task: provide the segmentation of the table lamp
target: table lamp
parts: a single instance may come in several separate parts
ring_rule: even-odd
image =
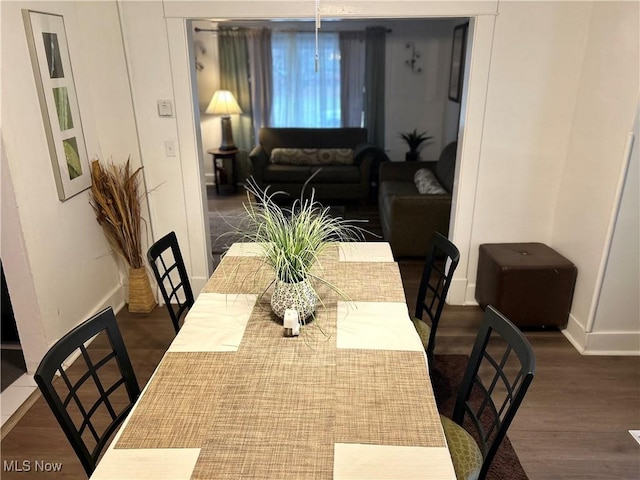
[[[241,114],[242,111],[232,93],[227,90],[217,90],[214,94],[206,110],[207,114],[221,115],[222,139],[219,149],[222,151],[236,150],[237,148],[233,139],[231,122],[230,117],[231,114]]]

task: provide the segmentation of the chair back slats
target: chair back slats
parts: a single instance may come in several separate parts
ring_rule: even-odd
[[[535,373],[535,355],[529,342],[518,328],[492,306],[488,306],[475,342],[456,402],[453,416],[453,420],[460,425],[466,425],[480,446],[484,459],[479,479],[485,478],[491,463],[527,391]]]
[[[114,433],[120,425],[125,419],[133,407],[135,401],[125,407],[111,424],[106,428],[101,437],[92,451],[91,456],[96,459],[99,458],[101,453]],[[95,464],[94,467],[95,470]]]
[[[90,476],[102,451],[139,396],[140,390],[112,309],[107,308],[67,333],[45,354],[34,376],[35,381],[79,458],[86,472]],[[99,350],[109,349],[108,353],[97,362],[93,361],[85,344],[100,333],[98,341],[103,342],[103,336],[107,336],[106,347],[100,346]],[[103,378],[113,378],[114,362],[119,376],[105,389]],[[65,361],[78,351],[74,364],[65,369]]]
[[[83,346],[82,351],[83,356],[89,367],[89,371],[95,383],[100,396],[93,408],[89,412],[89,416],[97,409],[96,405],[104,404],[110,414],[112,419],[115,418],[116,414],[109,400],[109,397],[106,393],[101,381],[96,373],[98,368],[107,363],[106,358],[94,365],[88,355],[85,348]],[[107,356],[115,357],[115,355],[114,351],[112,354]],[[124,379],[120,379],[120,384],[123,383]]]
[[[178,301],[178,307],[176,311],[176,314],[179,319],[185,311],[190,308],[191,305],[190,305],[186,302],[179,303]]]
[[[147,252],[147,258],[174,326],[176,333],[179,331],[181,318],[184,312],[193,306],[194,297],[182,255],[180,250],[175,232],[170,232],[152,245]]]
[[[430,362],[432,362],[435,345],[436,331],[448,291],[455,271],[459,261],[460,255],[456,246],[440,233],[436,232],[430,240],[424,266],[418,293],[415,311],[415,317],[425,321],[425,315],[429,318],[431,325],[431,331],[426,351]]]
[[[124,383],[124,379],[121,379],[114,384],[105,392],[101,392],[101,396],[96,401],[87,412],[87,420],[83,423],[83,427],[85,424],[90,425],[90,418],[96,413],[99,408],[103,405],[107,408],[109,414],[112,420],[116,419],[118,415],[114,408],[109,400],[109,396],[116,391],[118,387]]]

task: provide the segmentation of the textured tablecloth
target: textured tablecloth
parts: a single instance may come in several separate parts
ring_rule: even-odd
[[[234,244],[201,292],[180,331],[160,363],[133,410],[99,464],[92,479],[134,478],[209,479],[217,478],[294,479],[402,479],[455,479],[432,391],[423,348],[410,320],[399,271],[387,243],[334,244],[322,255],[314,271],[328,283],[339,288],[339,294],[322,282],[315,283],[322,300],[314,320],[295,338],[284,337],[282,324],[269,309],[271,273],[261,262],[259,244]]]

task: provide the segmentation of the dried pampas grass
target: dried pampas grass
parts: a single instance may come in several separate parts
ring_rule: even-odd
[[[140,268],[144,266],[141,250],[142,246],[141,239],[141,206],[140,177],[141,167],[132,172],[130,165],[130,159],[123,165],[116,165],[110,162],[104,167],[98,159],[91,162],[91,174],[92,182],[90,203],[109,243],[117,254],[123,257],[131,268]]]

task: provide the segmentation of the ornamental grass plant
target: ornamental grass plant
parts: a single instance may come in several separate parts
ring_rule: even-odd
[[[92,183],[90,195],[90,203],[96,215],[96,219],[101,226],[108,243],[116,253],[124,259],[131,268],[139,268],[144,267],[142,252],[141,231],[142,219],[140,206],[141,202],[140,181],[139,177],[142,166],[132,172],[129,158],[124,165],[117,165],[111,162],[104,166],[98,159],[91,162],[91,175]]]
[[[129,265],[128,281],[128,311],[134,313],[150,313],[156,304],[144,263],[142,252],[142,232],[141,201],[140,174],[142,167],[132,171],[129,158],[124,165],[116,165],[111,162],[104,166],[97,160],[91,161],[91,175],[92,183],[90,195],[90,203],[106,238],[113,251]]]
[[[346,242],[364,240],[366,230],[341,217],[331,216],[329,208],[315,200],[315,193],[312,188],[310,196],[305,198],[304,193],[289,206],[280,205],[279,200],[285,200],[287,194],[280,191],[270,192],[269,187],[262,189],[258,186],[253,178],[249,178],[246,185],[248,202],[244,203],[244,213],[242,221],[235,229],[235,233],[245,242],[254,242],[260,245],[262,251],[261,262],[273,271],[273,278],[269,285],[275,285],[276,290],[281,287],[281,283],[293,285],[293,290],[301,299],[287,309],[297,307],[302,321],[315,310],[315,304],[310,307],[308,287],[312,289],[313,294],[322,304],[322,299],[317,296],[314,284],[321,282],[345,298],[345,295],[335,286],[323,279],[321,273],[322,269],[319,260],[323,252],[334,242]],[[272,296],[272,309],[280,317],[281,312],[274,304]]]
[[[331,243],[364,240],[365,230],[340,217],[330,216],[330,207],[325,207],[315,200],[313,190],[310,197],[296,199],[290,207],[282,206],[276,201],[278,197],[286,196],[284,192],[269,192],[269,186],[263,191],[251,177],[245,189],[256,199],[244,204],[246,216],[241,233],[243,240],[261,243],[264,254],[264,262],[273,269],[276,279],[288,283],[296,283],[312,276],[311,269],[320,256]]]

